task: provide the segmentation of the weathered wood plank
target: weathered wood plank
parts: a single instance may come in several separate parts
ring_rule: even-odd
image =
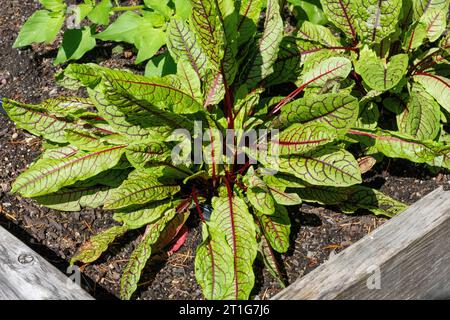
[[[31,249],[0,226],[0,300],[7,300],[17,299],[26,300],[92,300],[93,298],[81,288],[70,281],[68,277],[66,276]]]
[[[296,281],[273,298],[276,299],[450,299],[450,193],[439,188],[416,203],[403,213],[395,217],[365,237],[305,276]]]

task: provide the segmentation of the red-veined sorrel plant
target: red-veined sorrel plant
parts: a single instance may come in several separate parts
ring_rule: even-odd
[[[6,100],[5,109],[17,125],[47,140],[43,155],[17,178],[12,191],[35,199],[43,205],[62,210],[79,210],[83,207],[100,207],[117,210],[114,217],[120,224],[98,234],[83,245],[72,261],[88,263],[98,259],[114,240],[130,230],[143,228],[142,236],[124,271],[121,282],[121,298],[129,299],[137,287],[141,272],[153,253],[163,250],[175,239],[190,215],[196,215],[202,226],[203,240],[196,251],[195,270],[197,279],[207,299],[248,299],[255,282],[253,267],[256,257],[261,258],[274,276],[279,277],[275,252],[284,253],[289,248],[290,220],[286,207],[298,205],[305,201],[338,206],[343,212],[351,213],[361,208],[389,217],[403,210],[405,205],[361,184],[361,173],[369,169],[374,159],[366,156],[359,159],[358,140],[368,144],[373,152],[449,168],[448,157],[444,143],[419,140],[406,134],[377,130],[368,117],[379,96],[372,90],[386,91],[397,85],[399,57],[386,62],[376,57],[381,42],[395,31],[401,6],[397,0],[382,1],[374,29],[367,29],[365,12],[354,11],[348,16],[361,24],[350,24],[342,10],[324,10],[331,22],[342,30],[342,39],[325,27],[304,22],[298,33],[285,35],[278,0],[192,0],[193,11],[190,19],[172,19],[168,32],[168,50],[177,64],[177,73],[150,78],[124,71],[107,69],[93,64],[81,65],[71,64],[57,79],[69,88],[86,87],[90,98],[66,97],[48,100],[39,105],[28,105]],[[274,96],[278,85],[296,81],[300,86],[287,97]],[[264,133],[249,143],[246,133],[254,129]],[[331,8],[341,3],[346,11],[350,2],[330,2]],[[195,161],[199,144],[204,161]],[[372,78],[364,73],[367,68],[374,70]],[[378,87],[365,93],[372,82]],[[379,70],[382,66],[384,75],[379,82]],[[204,211],[205,206],[212,206],[212,213]],[[231,137],[228,142],[223,144],[223,136]],[[368,8],[360,1],[355,1],[360,7]],[[379,2],[369,1],[375,9]],[[353,143],[352,153],[345,149]],[[292,100],[302,92],[303,98]],[[390,11],[385,4],[394,5]]]

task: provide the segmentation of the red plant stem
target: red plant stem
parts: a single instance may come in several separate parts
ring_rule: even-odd
[[[192,191],[192,195],[194,202],[195,203],[197,212],[199,216],[203,223],[204,221],[205,223],[205,219],[201,209],[199,203],[197,196],[197,192],[195,186]]]

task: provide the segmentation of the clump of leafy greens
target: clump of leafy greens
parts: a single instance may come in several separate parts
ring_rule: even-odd
[[[191,9],[189,1],[183,0],[147,0],[141,1],[142,4],[130,6],[121,6],[118,0],[84,0],[82,4],[67,6],[66,0],[38,0],[44,8],[35,12],[24,24],[14,44],[14,48],[23,47],[35,43],[53,43],[66,20],[67,27],[54,64],[60,64],[68,60],[79,60],[88,52],[96,47],[97,40],[131,43],[138,51],[135,63],[139,64],[153,57],[165,43],[167,25],[176,11],[179,16],[188,17]],[[168,56],[162,56],[149,62],[149,68],[152,69]],[[110,23],[112,14],[120,14],[114,22]],[[98,26],[106,26],[105,31],[97,32]]]
[[[195,264],[196,277],[207,299],[249,299],[255,280],[253,269],[255,259],[262,259],[273,275],[281,279],[275,252],[283,253],[289,249],[290,222],[287,207],[300,205],[303,201],[336,206],[346,213],[352,213],[361,208],[390,217],[405,209],[406,205],[362,184],[361,174],[370,169],[380,154],[450,169],[450,146],[444,129],[449,109],[449,81],[445,78],[449,39],[445,32],[448,1],[434,1],[425,6],[425,1],[323,0],[321,7],[329,22],[325,27],[304,20],[293,33],[286,34],[278,0],[190,0],[193,8],[190,18],[177,17],[171,20],[166,43],[171,56],[177,63],[177,73],[146,77],[122,70],[112,70],[92,64],[70,65],[59,77],[60,83],[71,88],[86,87],[90,98],[62,97],[31,106],[6,99],[5,109],[18,126],[47,140],[43,155],[16,179],[12,190],[49,207],[70,211],[92,206],[116,210],[114,217],[120,224],[98,234],[82,246],[72,261],[88,263],[98,259],[114,240],[130,230],[144,228],[142,235],[123,273],[121,284],[121,297],[128,300],[136,289],[142,270],[153,253],[163,250],[175,238],[190,215],[195,215],[202,226],[203,241],[197,249]],[[244,133],[252,129],[279,131],[258,137],[257,143],[248,143]],[[193,161],[198,142],[206,162]],[[225,147],[221,139],[227,131],[235,133]],[[173,153],[181,144],[188,149],[174,158]],[[296,89],[286,96],[275,95],[291,86]],[[206,214],[204,208],[210,205],[213,211]],[[200,124],[206,134],[197,134]],[[179,129],[193,137],[188,140]],[[265,153],[255,147],[266,147]]]

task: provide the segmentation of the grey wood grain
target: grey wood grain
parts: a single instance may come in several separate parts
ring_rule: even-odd
[[[42,257],[28,247],[0,226],[0,300],[7,300],[17,299],[24,300],[92,300],[93,298],[81,288],[73,283],[69,278],[49,263]]]
[[[423,198],[404,212],[393,218],[359,241],[349,247],[305,276],[296,281],[274,297],[274,299],[450,299],[450,193],[440,188]]]

